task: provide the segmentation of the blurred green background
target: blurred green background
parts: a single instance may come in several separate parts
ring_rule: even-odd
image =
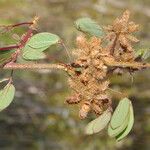
[[[132,76],[127,74],[122,77],[112,77],[112,82],[111,87],[119,91],[125,91],[133,102],[135,113],[135,122],[133,130],[127,138],[118,143],[113,139],[109,138],[106,130],[96,135],[86,136],[83,133],[84,126],[88,123],[88,119],[82,121],[78,117],[78,107],[71,107],[63,103],[69,94],[69,90],[67,84],[67,77],[65,73],[57,71],[40,70],[35,72],[27,71],[16,71],[14,75],[15,78],[14,83],[17,90],[15,99],[11,105],[7,109],[0,113],[0,149],[3,150],[149,150],[150,148],[150,71],[147,70],[136,73],[132,79]],[[131,16],[132,20],[141,25],[141,31],[136,34],[137,36],[141,40],[139,44],[135,45],[135,48],[150,48],[149,40],[150,40],[150,0],[0,0],[0,24],[7,24],[29,21],[36,15],[40,16],[40,20],[38,30],[40,32],[49,32],[57,34],[63,39],[70,50],[74,47],[76,35],[80,33],[75,30],[73,23],[77,18],[85,16],[91,17],[102,25],[111,24],[114,18],[121,15],[124,10],[129,9],[132,15]],[[62,47],[58,46],[49,49],[50,56],[54,57],[60,61],[68,62],[68,58]],[[12,32],[0,36],[0,47],[17,42],[14,40],[10,40]],[[9,76],[10,72],[8,71],[1,71],[0,78]],[[27,28],[23,28],[13,31],[20,35],[25,32]],[[116,103],[119,97],[114,97],[114,102]],[[55,60],[49,60],[50,62],[58,62]]]

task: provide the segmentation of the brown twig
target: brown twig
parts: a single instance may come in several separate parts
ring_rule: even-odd
[[[25,25],[29,25],[29,26],[33,24],[33,22],[24,22],[15,24],[7,25],[0,25],[0,27],[6,28],[7,30],[7,28],[11,28],[11,29],[16,27]]]
[[[110,54],[113,55],[114,53],[116,44],[118,39],[118,35],[115,36],[117,37],[115,37],[110,50]]]
[[[4,26],[6,25],[1,25],[0,27],[3,27],[7,29],[7,28],[11,28],[18,27],[24,25],[29,25],[30,28],[28,30],[21,40],[19,44],[15,45],[14,45],[3,47],[0,48],[0,51],[5,51],[9,50],[18,49],[24,47],[24,46],[28,40],[32,35],[33,34],[33,30],[35,30],[35,27],[39,18],[38,17],[34,17],[33,21],[31,22],[26,22],[10,25],[8,25]]]
[[[119,62],[115,61],[111,62],[105,61],[105,64],[110,67],[117,67],[124,68],[139,69],[143,69],[150,68],[150,64],[148,63],[133,62]]]
[[[29,29],[25,35],[24,35],[22,39],[18,45],[14,45],[3,47],[0,48],[0,51],[4,51],[16,49],[20,49],[20,48],[24,47],[24,46],[28,40],[32,35],[33,30],[31,29]]]
[[[1,46],[0,51],[5,51],[9,50],[18,49],[19,47],[19,45],[13,45],[11,46],[2,47]]]
[[[62,70],[67,71],[68,69],[67,65],[61,64],[42,64],[28,63],[24,64],[14,63],[9,63],[5,65],[2,69],[12,69],[16,70],[16,69],[20,70],[29,69],[34,69],[32,70],[37,69],[58,69]]]

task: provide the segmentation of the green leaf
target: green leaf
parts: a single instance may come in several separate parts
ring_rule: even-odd
[[[108,135],[111,137],[115,137],[121,133],[127,126],[129,121],[129,112],[128,115],[127,115],[125,120],[124,121],[121,125],[121,126],[118,127],[114,129],[111,127],[111,124],[109,124],[108,129]]]
[[[139,57],[145,60],[146,58],[147,60],[150,56],[150,50],[148,49],[140,49],[135,52],[135,56],[136,58]]]
[[[128,135],[132,128],[134,123],[134,115],[132,103],[130,103],[130,115],[128,124],[125,130],[120,134],[116,137],[117,141],[120,141],[121,140]]]
[[[14,88],[13,84],[8,83],[1,91],[0,89],[0,110],[2,110],[9,106],[9,105],[12,101],[14,97],[15,93],[15,86]]]
[[[26,45],[26,47],[25,45],[26,49],[27,50],[23,51],[23,55],[22,55],[25,60],[33,60],[44,59],[46,56],[44,53],[35,49],[33,49],[29,47]]]
[[[16,51],[14,50],[8,50],[6,51],[0,51],[0,64],[3,64],[4,63],[11,58],[11,55]]]
[[[60,38],[56,35],[51,33],[45,32],[41,33],[39,33],[31,37],[31,39],[25,44],[28,45],[30,47],[32,47],[34,49],[38,49],[39,51],[43,51],[52,45],[57,44],[59,42]]]
[[[128,98],[125,98],[121,100],[120,101],[112,116],[112,118],[110,122],[110,124],[113,129],[117,128],[123,124],[127,116],[129,111],[130,101]]]
[[[33,36],[32,36],[30,40],[28,41],[23,49],[23,58],[27,60],[34,60],[43,59],[45,58],[45,54],[42,52],[52,45],[56,44],[58,43],[60,39],[57,35],[45,32],[42,33],[37,34]]]
[[[101,37],[102,37],[104,33],[103,33],[102,29],[96,22],[89,18],[82,18],[78,19],[75,23],[75,25],[78,30],[88,34],[92,36]]]
[[[109,122],[111,117],[111,112],[108,110],[107,109],[104,113],[94,120],[89,123],[86,127],[85,129],[85,133],[89,135],[92,134],[97,133],[104,129]]]

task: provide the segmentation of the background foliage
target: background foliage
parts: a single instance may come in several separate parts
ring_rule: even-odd
[[[8,109],[0,113],[0,149],[5,150],[17,150],[21,149],[26,150],[43,150],[48,149],[59,150],[96,150],[100,149],[103,150],[107,149],[112,150],[117,149],[122,150],[126,149],[136,150],[140,149],[145,150],[150,150],[150,101],[150,79],[149,77],[150,71],[146,70],[135,74],[132,82],[132,78],[129,74],[122,77],[112,77],[112,87],[117,90],[124,90],[129,95],[132,100],[135,111],[135,123],[134,128],[128,137],[124,140],[118,143],[108,137],[105,130],[100,134],[89,136],[85,136],[82,131],[88,120],[80,121],[76,113],[77,109],[76,107],[68,107],[64,102],[65,98],[69,93],[66,81],[66,74],[62,72],[48,71],[44,71],[39,71],[34,72],[26,71],[19,71],[15,72],[15,84],[17,91],[15,99]],[[96,20],[100,24],[104,25],[111,24],[112,20],[121,14],[125,9],[129,9],[132,14],[132,19],[137,23],[141,25],[141,31],[136,35],[142,41],[135,47],[140,48],[149,48],[150,31],[150,4],[149,0],[85,0],[15,0],[0,0],[0,12],[1,16],[0,23],[3,24],[29,21],[36,15],[40,15],[39,32],[49,32],[57,34],[64,39],[70,50],[74,45],[75,38],[78,33],[73,26],[73,22],[80,17],[90,17]],[[61,61],[69,61],[65,51],[60,47],[52,46],[49,51],[50,55]],[[15,40],[10,40],[11,33],[0,36],[0,46],[11,44],[15,42]],[[26,28],[14,30],[20,35],[24,32]],[[8,70],[0,74],[1,79],[5,75],[9,75]],[[57,61],[50,58],[49,62],[55,62]],[[114,97],[115,103],[119,97]]]

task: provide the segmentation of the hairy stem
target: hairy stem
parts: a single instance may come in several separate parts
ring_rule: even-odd
[[[107,66],[114,67],[128,68],[135,69],[143,69],[150,68],[150,64],[148,63],[133,62],[116,62],[118,61],[111,62],[105,61],[105,63]]]
[[[32,70],[37,69],[58,69],[66,71],[71,70],[71,67],[70,69],[69,65],[61,63],[55,64],[44,64],[28,63],[23,64],[15,63],[8,63],[1,69],[13,69],[17,70],[16,69],[20,70],[27,69],[34,69]],[[110,67],[117,67],[124,68],[139,69],[143,69],[150,68],[150,64],[148,63],[132,62],[119,62],[115,61],[111,62],[105,61],[105,64]]]
[[[33,70],[36,69],[58,69],[66,71],[68,71],[67,65],[66,67],[64,64],[42,64],[28,63],[24,64],[14,63],[9,63],[5,65],[2,69],[12,69],[16,70],[16,69],[20,70],[33,69]]]

